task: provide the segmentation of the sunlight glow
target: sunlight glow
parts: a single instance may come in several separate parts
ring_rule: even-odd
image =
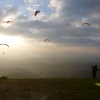
[[[18,37],[8,36],[0,35],[0,44],[3,43],[14,45],[19,45],[17,44],[21,43],[21,39]]]

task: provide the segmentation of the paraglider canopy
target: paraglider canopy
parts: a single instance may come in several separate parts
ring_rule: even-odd
[[[82,25],[86,24],[90,26],[90,24],[88,23],[83,23]]]
[[[45,39],[45,43],[47,41],[49,41],[49,39]]]
[[[95,85],[100,86],[100,83],[95,83]]]
[[[7,23],[12,23],[12,21],[7,21]]]
[[[38,10],[36,12],[35,10],[34,16],[35,16],[39,13],[41,12]]]
[[[5,45],[9,47],[9,45],[5,44],[0,44],[1,45]]]

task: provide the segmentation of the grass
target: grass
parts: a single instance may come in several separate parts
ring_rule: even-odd
[[[95,83],[100,82],[100,79],[96,79],[84,78],[61,78],[63,79],[57,78],[41,78],[39,79],[16,79],[0,80],[0,100],[100,100],[100,87],[96,86]]]

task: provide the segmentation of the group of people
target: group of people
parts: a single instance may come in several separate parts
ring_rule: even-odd
[[[95,80],[97,71],[99,71],[100,69],[97,68],[97,65],[93,66],[92,64],[92,75]]]

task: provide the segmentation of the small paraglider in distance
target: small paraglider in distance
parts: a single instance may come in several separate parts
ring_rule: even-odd
[[[46,39],[43,41],[47,42],[48,41],[49,43],[49,39]],[[48,44],[47,45],[48,47]]]
[[[12,21],[7,21],[7,23],[12,23]]]
[[[38,10],[36,12],[35,10],[34,16],[35,16],[39,13],[41,12]]]
[[[89,26],[91,25],[88,23],[84,23],[81,25],[87,24]],[[86,29],[85,30],[86,32]]]
[[[45,41],[49,41],[49,39],[45,39],[44,41],[47,42]]]
[[[36,12],[35,10],[34,16],[35,16],[39,13],[41,12],[38,10]],[[37,19],[36,22],[38,22]]]
[[[1,45],[5,45],[9,47],[9,45],[5,44],[0,44]],[[3,53],[4,55],[4,52]]]

